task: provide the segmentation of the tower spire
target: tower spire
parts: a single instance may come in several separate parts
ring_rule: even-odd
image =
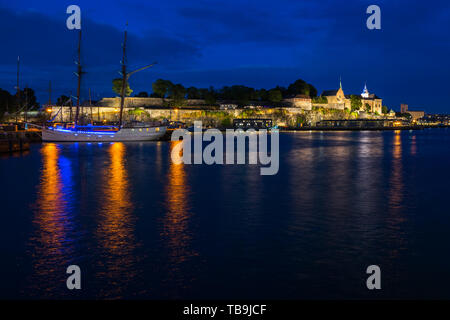
[[[340,89],[342,89],[342,86],[341,75],[339,80],[340,84]]]
[[[361,95],[363,98],[369,98],[369,90],[368,92],[366,81],[365,84],[363,91]]]

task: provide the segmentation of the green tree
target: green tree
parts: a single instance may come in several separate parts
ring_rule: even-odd
[[[282,94],[283,99],[285,96],[286,98],[288,94],[289,94],[287,89],[283,87],[277,85],[274,89],[273,87],[273,89],[279,90]]]
[[[114,92],[120,96],[121,95],[122,87],[122,82],[123,82],[122,78],[117,78],[112,81],[113,86],[112,88]],[[125,88],[125,96],[130,96],[133,91],[130,87],[128,82],[127,81]]]
[[[298,79],[293,83],[288,86],[288,94],[291,95],[303,94],[309,96],[310,92],[310,88],[308,84],[304,80],[300,79]]]
[[[200,93],[198,88],[190,86],[192,87],[190,87],[186,89],[187,97],[189,99],[200,99]]]
[[[216,104],[216,94],[213,88],[212,87],[208,90],[209,89],[204,89],[207,90],[203,92],[203,99],[204,99],[206,104],[212,105]]]
[[[185,98],[186,94],[186,90],[184,86],[180,84],[175,84],[170,87],[170,93],[169,97],[175,100],[180,100]]]
[[[262,101],[268,101],[269,93],[266,89],[261,89],[256,91],[257,99],[257,100]]]
[[[205,99],[205,98],[208,93],[208,89],[206,88],[201,88],[199,89],[198,90],[198,91],[200,99]]]
[[[308,84],[309,87],[310,97],[317,97],[318,93],[317,89],[311,84]]]
[[[58,106],[69,105],[71,101],[70,97],[69,97],[65,95],[61,95],[58,99],[57,97],[56,105]]]
[[[305,115],[298,115],[296,119],[296,125],[298,126],[302,126],[306,124],[306,119]]]
[[[8,91],[0,89],[0,117],[3,117],[4,113],[7,112],[11,112],[15,102],[14,101],[14,96],[9,93]]]
[[[225,117],[221,122],[221,126],[224,128],[230,128],[232,125],[232,121],[230,117]]]
[[[149,96],[147,92],[141,91],[143,92],[139,92],[136,96],[137,97],[148,97]]]
[[[389,111],[387,106],[382,106],[382,112],[383,114],[387,114]]]
[[[290,95],[296,95],[300,94],[305,95],[312,97],[316,97],[318,92],[316,88],[312,85],[301,79],[297,79],[294,83],[290,84],[287,90],[287,94]]]
[[[352,112],[357,111],[361,109],[362,105],[361,97],[358,95],[351,95],[350,100],[351,98],[351,110]]]
[[[21,92],[21,94],[22,106],[26,108],[26,110],[31,110],[38,109],[39,105],[39,103],[37,101],[34,90],[30,88],[26,87]]]
[[[128,112],[129,115],[139,116],[143,114],[144,112],[145,114],[145,110],[138,108],[134,108],[136,109],[130,110]]]
[[[312,99],[312,103],[314,103],[327,104],[328,102],[328,101],[327,97],[323,96],[318,96],[320,97],[313,97]]]
[[[152,88],[153,92],[157,97],[164,98],[169,95],[170,89],[171,87],[172,89],[173,85],[171,81],[161,79],[157,79],[152,85]]]
[[[280,102],[282,99],[282,92],[280,90],[276,89],[271,89],[268,94],[268,98],[270,102]]]
[[[230,87],[226,86],[222,88],[219,92],[219,99],[226,100],[231,100],[242,106],[247,105],[250,101],[256,97],[255,90],[252,88],[241,85],[234,85]]]
[[[365,109],[367,113],[370,113],[371,112],[371,108],[369,104],[367,103],[365,103]]]

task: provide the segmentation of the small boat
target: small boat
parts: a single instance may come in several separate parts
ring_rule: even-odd
[[[205,132],[206,130],[207,129],[203,127],[198,125],[193,125],[189,127],[188,126],[187,130],[192,133],[199,132]]]

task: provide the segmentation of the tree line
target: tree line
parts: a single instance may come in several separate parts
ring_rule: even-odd
[[[186,99],[203,99],[208,104],[216,104],[218,100],[225,101],[231,101],[240,105],[246,105],[251,102],[270,103],[277,103],[286,98],[297,95],[305,95],[312,98],[317,97],[317,89],[312,85],[301,79],[298,79],[287,87],[277,86],[271,89],[257,89],[242,85],[225,86],[216,90],[214,87],[204,88],[199,88],[192,86],[186,88],[181,84],[173,84],[170,80],[158,79],[152,85],[152,94],[144,91],[134,95],[136,97],[154,97],[172,100],[173,105],[182,105]],[[121,95],[122,79],[113,79],[113,90],[116,94]],[[126,89],[126,95],[130,96],[133,91],[127,82]]]
[[[12,114],[19,112],[30,111],[39,109],[39,104],[35,95],[35,91],[32,89],[27,87],[19,91],[19,93],[12,94],[8,91],[0,88],[0,117],[4,117],[5,113]]]

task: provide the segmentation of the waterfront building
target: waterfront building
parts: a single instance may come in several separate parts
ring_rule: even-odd
[[[268,129],[272,128],[272,119],[234,119],[233,121],[233,125],[235,129],[241,129],[245,130],[250,129]]]
[[[322,92],[321,96],[326,97],[329,103],[323,107],[333,109],[342,110],[347,109],[351,110],[351,95],[345,95],[342,86],[341,82],[339,89],[335,90],[327,90]],[[367,111],[366,107],[369,106],[369,112],[381,114],[382,112],[382,99],[375,95],[370,93],[367,88],[367,85],[365,85],[363,91],[360,96],[361,96],[361,103],[362,101],[361,111]]]
[[[304,110],[311,110],[312,108],[312,98],[306,95],[298,94],[283,100],[288,103],[293,107],[296,108],[300,108]]]
[[[411,126],[409,122],[405,120],[391,119],[347,119],[345,120],[322,120],[316,124],[316,126],[324,129],[328,128],[332,128],[353,129],[385,129],[399,127],[406,127]]]
[[[340,110],[349,109],[351,108],[350,99],[347,98],[343,90],[341,80],[339,89],[335,90],[326,90],[322,92],[321,96],[326,97],[328,101],[327,105],[323,106],[323,107],[331,109],[335,109]]]
[[[425,116],[425,112],[423,111],[413,111],[408,109],[408,105],[406,104],[401,104],[400,108],[401,112],[401,113],[405,113],[410,114],[413,121],[417,121],[419,119],[424,117]]]
[[[361,98],[362,106],[363,110],[366,110],[366,106],[368,105],[370,109],[370,112],[375,113],[381,114],[382,112],[382,99],[377,96],[374,94],[370,94],[367,88],[367,87],[366,83],[365,86],[362,95],[361,93]]]
[[[407,113],[411,115],[413,121],[415,121],[424,117],[425,116],[425,112],[423,111],[408,111]]]
[[[361,94],[361,97],[364,98],[369,98],[369,92],[367,88],[367,85],[365,84],[363,91]]]
[[[228,101],[224,101],[224,102],[219,103],[219,109],[222,110],[233,110],[238,108],[238,105],[232,102]]]
[[[400,106],[400,112],[403,113],[407,113],[408,109],[408,105],[407,104],[403,104],[403,102]]]

